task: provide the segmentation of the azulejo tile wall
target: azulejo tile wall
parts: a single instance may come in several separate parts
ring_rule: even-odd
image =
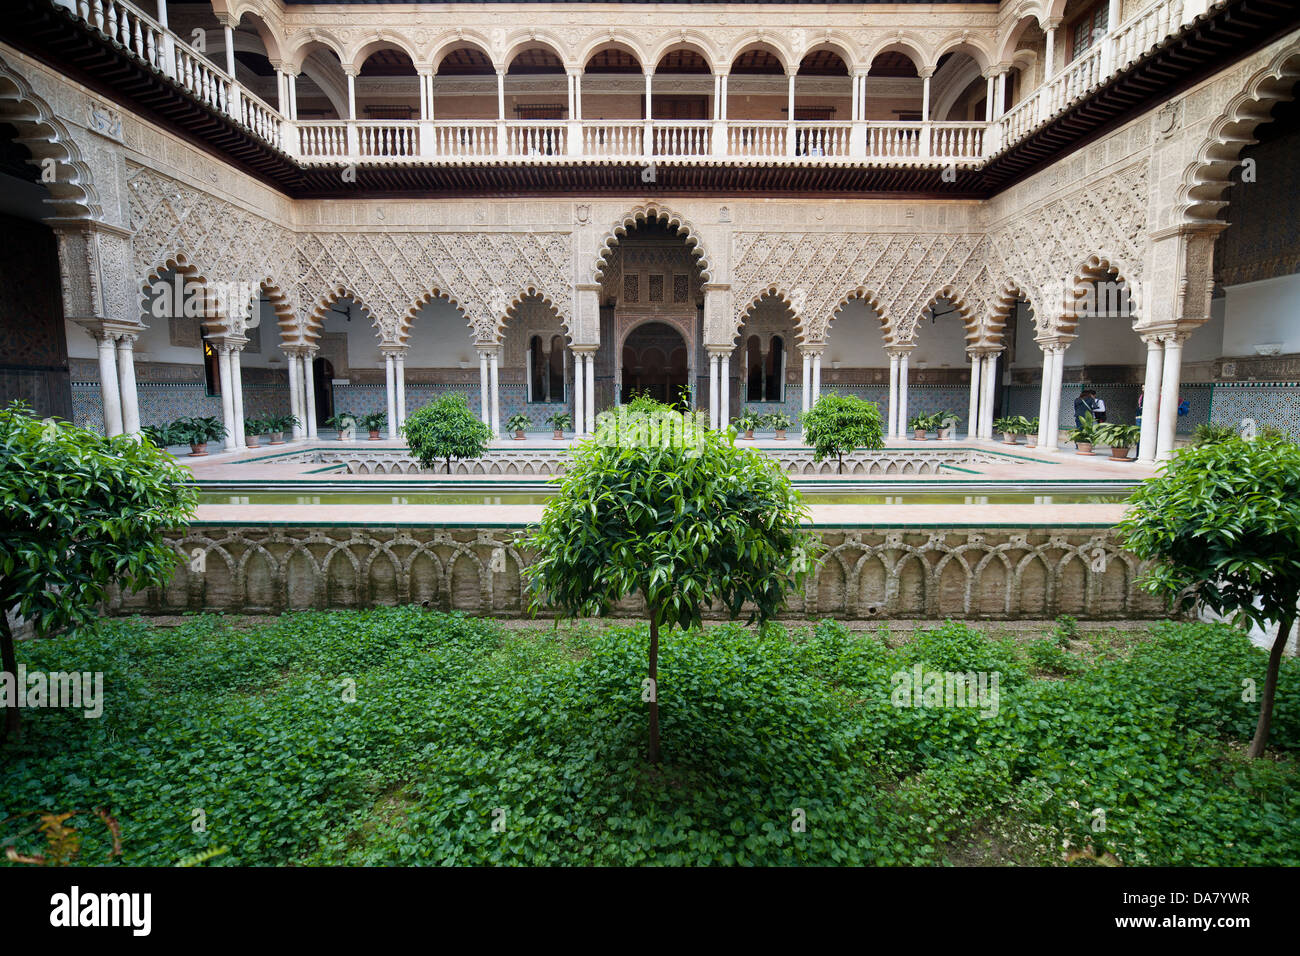
[[[1280,383],[1218,384],[1213,387],[1210,422],[1240,426],[1244,419],[1253,419],[1258,426],[1269,425],[1286,430],[1293,436],[1300,437],[1300,383],[1291,382]]]
[[[208,416],[220,418],[222,414],[221,397],[207,394],[206,385],[191,383],[146,383],[137,383],[137,393],[141,425],[163,425],[183,417]],[[287,414],[289,407],[288,389],[286,385],[247,385],[243,387],[245,417],[263,417],[273,414]],[[72,386],[73,424],[99,431],[103,431],[103,408],[99,384],[95,382],[74,382]]]
[[[1107,422],[1133,424],[1137,422],[1139,396],[1142,391],[1141,386],[1126,384],[1085,384],[1069,383],[1063,387],[1058,424],[1063,429],[1071,429],[1075,425],[1073,403],[1083,388],[1094,389],[1107,405]],[[1181,388],[1181,398],[1189,403],[1189,412],[1178,419],[1177,435],[1189,435],[1197,425],[1210,420],[1211,394],[1213,386],[1205,383],[1187,383]],[[1004,394],[1004,406],[1008,414],[1036,418],[1039,414],[1040,389],[1037,385],[1014,384],[1006,387]]]

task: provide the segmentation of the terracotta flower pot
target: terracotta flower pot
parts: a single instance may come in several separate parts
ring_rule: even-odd
[[[378,429],[369,429],[369,440],[376,441],[380,439],[380,433]]]
[[[786,440],[786,429],[775,429],[775,440]]]
[[[275,432],[270,434],[270,444],[284,444],[283,432]]]
[[[553,436],[555,440],[563,440],[563,434],[562,430],[556,429],[553,432]]]
[[[192,443],[190,457],[207,456],[207,442],[202,443]]]
[[[525,435],[524,430],[520,429],[516,430],[514,438],[517,440],[525,440]]]
[[[928,430],[922,429],[914,429],[914,440],[923,441],[927,440]]]
[[[1017,436],[1008,432],[1004,432],[1004,438],[1003,443],[1010,444],[1018,444]]]
[[[245,435],[246,447],[250,448],[254,448],[258,447],[258,436]]]
[[[747,439],[752,440],[754,436],[753,429],[746,429],[744,434],[744,438]]]
[[[1117,460],[1128,460],[1128,456],[1129,448],[1126,446],[1117,446],[1111,448],[1111,458]]]
[[[1092,443],[1084,442],[1078,442],[1077,445],[1076,453],[1082,455],[1093,455],[1092,447]]]

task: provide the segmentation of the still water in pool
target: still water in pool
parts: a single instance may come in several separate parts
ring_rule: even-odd
[[[309,494],[278,491],[238,493],[208,491],[199,493],[199,503],[205,505],[462,505],[490,506],[495,505],[543,505],[552,496],[545,492],[418,491],[399,494],[390,492],[346,491]],[[955,492],[910,492],[890,494],[843,491],[807,491],[802,494],[809,505],[956,505],[1019,504],[1040,505],[1121,503],[1128,497],[1123,493],[1062,493],[998,492],[975,494]]]

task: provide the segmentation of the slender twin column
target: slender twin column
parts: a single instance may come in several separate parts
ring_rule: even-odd
[[[133,348],[136,335],[131,332],[90,330],[90,334],[96,339],[105,432],[109,437],[123,434],[132,435],[140,433],[140,422]]]
[[[906,432],[908,417],[908,364],[911,347],[891,347],[886,350],[890,357],[890,387],[887,438],[903,438]]]
[[[982,392],[982,399],[978,437],[987,439],[993,437],[993,429],[994,411],[999,382],[998,375],[998,362],[1000,353],[995,351],[986,353],[983,358],[983,368],[981,376]]]
[[[575,436],[587,434],[595,430],[594,368],[595,347],[571,348],[574,359],[574,426]]]
[[[479,349],[480,373],[480,417],[484,424],[488,425],[493,438],[500,438],[499,379],[499,371],[500,351],[499,346]]]
[[[710,347],[708,350],[710,374],[709,392],[710,428],[719,429],[729,424],[730,374],[730,362],[733,349],[729,347]],[[807,397],[805,393],[804,410],[807,410]],[[809,360],[805,353],[805,369]]]
[[[399,430],[406,420],[405,363],[406,348],[402,346],[387,346],[382,349],[385,359],[387,414],[387,434],[389,439],[397,439]]]
[[[1040,395],[1040,424],[1037,447],[1047,450],[1055,450],[1059,447],[1061,394],[1063,385],[1064,355],[1070,341],[1058,340],[1040,343],[1044,351],[1042,384]]]
[[[1147,346],[1146,365],[1141,407],[1138,411],[1142,419],[1137,461],[1152,465],[1157,459],[1158,451],[1157,440],[1160,421],[1161,399],[1164,353],[1164,342],[1159,335],[1148,335],[1142,337]]]

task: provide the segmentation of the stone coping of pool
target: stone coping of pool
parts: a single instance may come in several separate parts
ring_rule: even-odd
[[[462,528],[485,527],[522,527],[540,521],[544,505],[431,505],[339,504],[310,506],[310,514],[298,516],[293,512],[307,509],[302,506],[268,505],[199,505],[192,526],[394,527],[403,526]],[[975,513],[969,505],[809,505],[810,526],[849,528],[1048,528],[1063,527],[1090,528],[1113,527],[1123,516],[1126,504],[985,504]]]

